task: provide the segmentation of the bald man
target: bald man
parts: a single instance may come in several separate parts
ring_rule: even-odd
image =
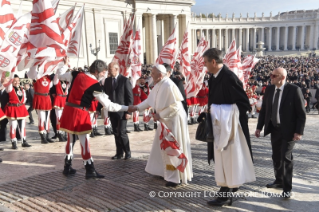
[[[264,136],[271,134],[272,155],[275,177],[275,182],[266,185],[267,188],[282,188],[283,190],[282,197],[290,199],[292,187],[293,165],[293,160],[292,151],[296,141],[301,140],[306,122],[306,114],[304,106],[304,100],[302,92],[300,88],[293,84],[286,83],[287,71],[282,68],[276,68],[270,76],[271,78],[271,85],[267,87],[264,96],[263,101],[258,120],[257,128],[255,132],[256,137],[259,138],[261,131],[265,125]]]

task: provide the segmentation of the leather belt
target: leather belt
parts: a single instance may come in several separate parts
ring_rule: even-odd
[[[17,107],[24,105],[24,103],[19,103],[15,104],[11,103],[7,103],[8,106],[12,106]]]
[[[84,107],[81,106],[73,103],[66,102],[66,105],[72,107],[80,109],[87,111],[89,111],[88,108]]]
[[[57,96],[66,97],[67,97],[67,95],[57,94]]]
[[[51,94],[47,93],[40,93],[36,92],[33,94],[44,96],[49,96]]]

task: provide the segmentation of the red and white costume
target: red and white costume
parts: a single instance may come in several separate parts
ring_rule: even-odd
[[[55,110],[56,116],[56,129],[58,133],[62,133],[62,131],[60,129],[60,120],[62,115],[63,109],[64,109],[68,93],[69,85],[69,83],[65,81],[61,81],[58,79],[58,75],[55,75],[54,80],[53,78],[53,83],[56,88],[56,97],[55,95],[53,106]],[[61,68],[63,69],[62,72],[65,72],[68,68],[69,67],[65,65]]]
[[[25,119],[30,116],[29,115],[27,110],[25,106],[26,98],[26,94],[24,90],[13,86],[11,82],[6,88],[6,92],[8,93],[9,99],[8,103],[5,107],[4,112],[9,122],[10,130],[10,138],[12,142],[17,142],[16,134],[16,130],[18,126],[22,140],[26,140]]]
[[[75,135],[78,135],[80,141],[81,147],[81,154],[85,164],[91,164],[93,161],[90,150],[89,139],[89,134],[92,130],[91,120],[90,118],[89,109],[94,98],[95,98],[101,103],[103,107],[112,112],[125,111],[129,110],[127,106],[122,106],[111,102],[106,94],[102,92],[101,87],[95,76],[89,73],[75,72],[77,71],[72,72],[62,73],[60,68],[57,74],[59,79],[65,81],[72,82],[72,86],[68,97],[67,102],[64,108],[61,119],[61,130],[68,132],[68,137],[66,145],[66,159],[72,160],[73,156],[73,148],[75,141]]]
[[[204,82],[203,85],[201,89],[199,91],[197,95],[197,97],[198,103],[200,108],[198,114],[199,115],[203,112],[204,112],[207,107],[208,101],[208,95],[209,91]]]
[[[90,108],[89,109],[90,116],[92,128],[98,127],[97,126],[97,113],[96,113],[98,105],[98,100],[96,99],[94,99],[91,104]]]
[[[144,110],[143,120],[144,124],[145,124],[149,125],[148,124],[151,119],[152,115],[152,108],[148,108]],[[150,88],[148,84],[148,83],[147,81],[144,85],[140,85],[141,90],[146,94],[146,99],[147,97],[150,93]]]
[[[136,85],[133,89],[132,92],[133,90],[133,96],[134,98],[133,105],[137,105],[139,104],[146,99],[147,99],[147,95],[145,93],[140,87],[137,83]],[[134,113],[133,111],[133,123],[135,124],[139,124],[139,111],[135,111]]]
[[[247,95],[252,109],[250,113],[250,115],[254,116],[256,111],[256,106],[258,97],[252,88],[248,87],[247,86],[246,93]]]
[[[45,134],[46,136],[49,132],[50,120],[50,112],[52,108],[52,104],[49,92],[51,87],[53,86],[53,83],[52,76],[45,75],[40,78],[38,78],[38,73],[37,75],[36,67],[32,67],[28,73],[28,77],[34,80],[33,86],[34,88],[34,93],[33,104],[32,102],[33,108],[37,111],[38,117],[38,129],[40,134]]]
[[[6,116],[4,112],[3,112],[1,108],[0,109],[0,121],[6,118]]]

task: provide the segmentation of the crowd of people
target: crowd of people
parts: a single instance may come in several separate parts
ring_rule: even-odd
[[[134,131],[138,132],[142,131],[139,124],[139,113],[143,113],[144,131],[154,130],[148,123],[153,119],[156,132],[151,153],[145,170],[151,174],[163,177],[168,187],[175,187],[181,183],[186,184],[193,176],[188,124],[196,124],[198,115],[210,111],[213,127],[214,143],[208,143],[208,162],[215,161],[215,177],[221,193],[236,192],[242,184],[256,180],[252,160],[253,156],[251,147],[247,112],[252,113],[252,106],[256,104],[252,99],[264,96],[260,110],[260,116],[255,134],[259,138],[261,129],[265,126],[265,134],[272,133],[277,143],[273,144],[275,177],[274,183],[267,184],[268,188],[283,188],[284,197],[291,197],[292,181],[292,150],[294,142],[301,139],[306,118],[303,103],[305,98],[310,103],[309,89],[318,89],[319,57],[277,57],[271,56],[261,57],[251,73],[246,92],[242,83],[223,63],[222,52],[213,48],[206,51],[203,56],[207,72],[200,90],[196,96],[188,97],[185,91],[185,78],[179,70],[178,62],[173,69],[168,64],[142,65],[142,75],[134,87],[129,79],[119,73],[119,65],[115,62],[108,64],[101,60],[96,60],[88,67],[69,69],[69,58],[64,58],[64,66],[57,70],[56,74],[40,76],[36,69],[30,69],[23,84],[16,74],[12,80],[2,76],[0,89],[1,97],[1,141],[5,141],[7,123],[13,150],[17,148],[17,140],[21,138],[23,147],[32,147],[27,142],[26,136],[25,119],[29,118],[29,124],[34,124],[32,109],[36,110],[38,117],[38,127],[42,144],[54,143],[54,138],[61,142],[66,142],[63,174],[67,177],[76,173],[72,166],[74,142],[79,139],[81,147],[81,153],[86,171],[85,179],[105,177],[95,170],[94,163],[89,146],[90,137],[101,135],[97,130],[97,118],[103,112],[105,135],[114,135],[117,153],[111,158],[129,160],[131,155],[127,126],[127,121],[133,117]],[[279,105],[280,99],[289,99],[296,95],[296,106],[284,112],[284,116],[279,115],[280,106],[290,102]],[[208,202],[209,205],[220,206],[232,204],[232,197],[224,196]],[[51,139],[49,135],[51,123],[55,134]],[[278,165],[282,163],[283,154],[285,154],[285,169]],[[290,123],[289,130],[283,123]],[[286,141],[291,141],[288,149]],[[30,105],[27,110],[25,104]],[[236,153],[229,150],[236,149]]]

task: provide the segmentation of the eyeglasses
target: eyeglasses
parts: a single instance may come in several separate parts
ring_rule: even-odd
[[[279,76],[280,76],[280,74],[274,75],[276,74],[270,74],[270,78],[273,78],[271,79],[276,78]]]

